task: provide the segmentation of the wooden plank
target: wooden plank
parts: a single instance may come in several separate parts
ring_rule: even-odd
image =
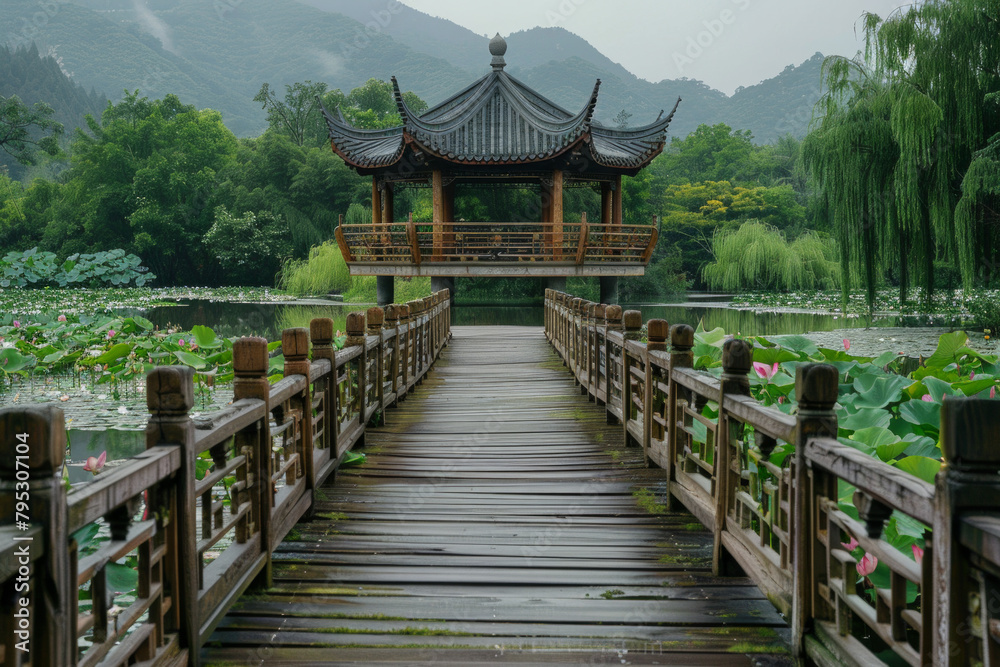
[[[338,661],[474,664],[503,660],[530,665],[542,659],[576,665],[594,658],[634,664],[750,664],[745,652],[775,655],[788,651],[786,622],[750,579],[711,576],[712,535],[688,512],[668,512],[659,504],[667,487],[660,470],[646,467],[642,449],[624,446],[624,428],[606,425],[604,409],[588,402],[536,327],[460,327],[432,373],[387,418],[388,425],[365,432],[366,464],[338,471],[336,482],[320,489],[312,521],[299,524],[274,553],[274,587],[238,602],[201,652],[206,664],[247,657],[247,649],[268,646],[267,664],[305,664],[329,660],[329,647],[336,647]]]

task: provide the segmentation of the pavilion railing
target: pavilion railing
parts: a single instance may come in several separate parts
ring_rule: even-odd
[[[0,664],[10,667],[64,667],[74,665],[198,665],[200,648],[231,605],[252,584],[271,585],[271,554],[294,525],[314,509],[316,489],[335,471],[347,450],[364,441],[366,427],[421,382],[450,337],[450,294],[446,289],[422,300],[349,314],[345,348],[334,349],[332,319],[313,319],[310,328],[283,331],[284,379],[269,384],[267,342],[261,338],[242,338],[233,345],[234,401],[227,408],[199,419],[188,413],[194,405],[193,370],[182,366],[158,367],[148,375],[146,391],[149,411],[146,451],[100,473],[93,482],[67,492],[62,476],[67,444],[63,410],[48,404],[0,409],[0,607]],[[134,594],[121,594],[120,570],[134,569],[138,575]]]
[[[652,319],[646,325],[646,342],[641,342],[642,313],[590,302],[548,289],[545,302],[545,333],[587,395],[606,407],[609,423],[620,423],[627,442],[640,444],[649,460],[664,468],[668,503],[678,502],[714,531],[713,569],[716,574],[746,572],[790,622],[795,656],[820,665],[871,665],[898,662],[914,665],[1000,665],[1000,415],[993,400],[948,397],[942,407],[941,446],[945,462],[933,485],[839,442],[835,405],[839,391],[839,373],[833,365],[801,363],[796,370],[797,413],[791,417],[750,397],[751,347],[742,339],[725,342],[721,376],[693,370],[693,331],[690,326]],[[881,537],[885,522],[895,514],[923,524],[926,547],[921,560],[897,550]],[[890,587],[863,590],[850,543],[852,538],[890,571]],[[841,501],[852,494],[853,504]]]
[[[424,262],[559,262],[570,264],[616,263],[646,265],[659,238],[656,224],[649,225],[601,224],[588,223],[584,214],[581,221],[572,223],[482,222],[414,223],[411,219],[406,223],[342,224],[337,228],[336,235],[343,255],[348,262],[399,263],[419,265]]]

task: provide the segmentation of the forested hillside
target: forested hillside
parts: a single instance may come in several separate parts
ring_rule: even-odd
[[[40,101],[49,104],[54,110],[53,119],[62,124],[67,131],[83,125],[85,114],[99,115],[107,103],[107,99],[93,90],[88,91],[68,78],[60,68],[60,64],[53,57],[42,57],[35,46],[12,49],[0,46],[0,95],[6,97],[17,96],[29,107]],[[6,167],[12,178],[19,179],[25,175],[26,167],[18,163],[5,153],[0,152],[0,169]]]
[[[0,40],[15,47],[36,44],[41,53],[54,55],[77,83],[119,99],[125,89],[156,98],[172,93],[196,106],[220,111],[227,126],[239,136],[256,136],[266,127],[264,112],[252,100],[263,81],[278,86],[306,80],[326,82],[331,89],[352,90],[370,79],[397,76],[403,86],[433,104],[462,88],[489,69],[487,39],[451,22],[423,14],[397,2],[345,0],[152,0],[141,4],[132,0],[72,0],[41,5],[35,0],[4,0],[0,5]],[[701,124],[723,122],[752,132],[757,142],[767,143],[786,133],[804,137],[819,76],[818,58],[729,97],[693,79],[669,80],[654,83],[637,78],[581,38],[561,28],[536,28],[509,35],[508,71],[572,110],[582,106],[597,77],[604,82],[596,119],[607,124],[624,108],[631,114],[631,124],[647,123],[681,96],[685,101],[670,131],[681,138]]]

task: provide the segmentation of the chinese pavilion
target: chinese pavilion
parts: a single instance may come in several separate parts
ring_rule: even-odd
[[[592,120],[601,80],[576,114],[566,110],[505,72],[506,41],[498,35],[489,42],[493,71],[419,116],[408,108],[395,77],[391,80],[402,126],[370,131],[353,127],[337,109],[335,115],[323,108],[333,150],[358,173],[372,176],[372,224],[340,224],[335,235],[352,275],[379,275],[379,303],[392,302],[392,276],[432,275],[437,288],[451,286],[455,276],[544,276],[562,282],[566,276],[600,276],[603,300],[612,304],[618,276],[643,275],[659,235],[655,224],[624,224],[622,218],[622,175],[634,176],[663,150],[669,124],[677,107],[648,125],[628,129],[606,127]],[[540,195],[535,209],[523,211],[517,220],[469,222],[453,218],[457,184],[505,184],[536,188]],[[432,187],[432,222],[399,221],[393,207],[394,189],[407,186]],[[575,186],[598,188],[602,197],[600,221],[563,220],[563,189]]]

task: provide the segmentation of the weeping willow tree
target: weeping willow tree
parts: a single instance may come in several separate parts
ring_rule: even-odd
[[[992,187],[977,180],[963,191],[962,179],[969,169],[973,153],[985,147],[1000,125],[995,93],[1000,89],[1000,39],[1000,4],[993,0],[931,0],[896,12],[884,20],[873,14],[865,14],[866,52],[856,58],[830,57],[824,64],[825,93],[817,104],[813,130],[803,143],[803,158],[821,189],[821,208],[836,230],[841,256],[841,282],[845,297],[856,283],[862,282],[871,308],[879,282],[890,277],[898,280],[901,300],[906,303],[910,287],[921,284],[928,298],[934,286],[934,259],[958,259],[964,282],[971,286],[980,264],[993,262],[996,244],[984,244],[983,235],[992,237],[982,199],[989,197]],[[995,173],[984,168],[979,171],[988,183]],[[990,247],[989,259],[977,251]]]
[[[749,290],[769,290],[832,289],[838,285],[837,262],[833,260],[834,251],[833,244],[812,233],[803,234],[791,244],[787,242],[782,232],[776,227],[751,219],[735,229],[717,231],[713,238],[712,247],[715,261],[706,265],[703,270],[704,279],[712,288],[733,292]]]

